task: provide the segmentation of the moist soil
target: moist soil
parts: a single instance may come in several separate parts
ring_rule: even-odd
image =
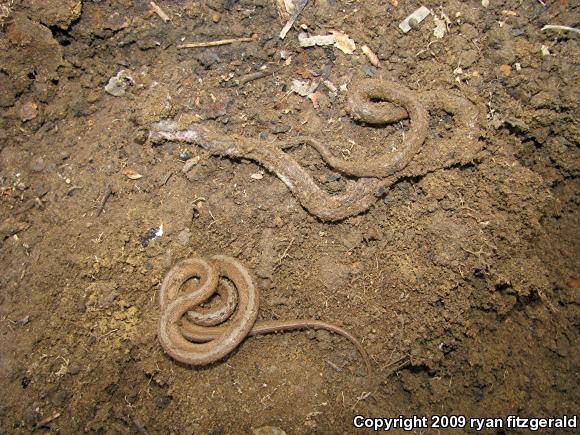
[[[554,417],[578,414],[579,225],[578,34],[541,28],[552,24],[579,27],[577,1],[479,1],[425,2],[447,32],[436,38],[433,15],[403,35],[397,24],[422,4],[417,1],[373,1],[311,0],[283,41],[278,35],[283,24],[274,2],[263,0],[157,1],[171,19],[165,23],[145,1],[119,0],[0,1],[0,45],[0,431],[4,433],[252,433],[328,433],[351,432],[354,415],[385,417],[445,414],[472,417]],[[216,157],[191,144],[148,141],[149,126],[162,119],[192,119],[224,132],[280,143],[306,134],[327,142],[346,159],[369,159],[403,140],[408,122],[376,128],[350,120],[346,108],[348,88],[364,78],[389,79],[416,91],[450,92],[471,101],[483,113],[476,150],[416,176],[399,177],[367,212],[335,223],[324,223],[304,210],[282,181],[255,162]],[[224,360],[203,368],[186,367],[166,356],[156,337],[159,283],[177,261],[194,256],[206,258],[219,254],[235,257],[253,272],[261,293],[260,319],[317,319],[336,324],[356,334],[370,354],[376,382],[370,388],[361,359],[349,340],[323,331],[299,331],[248,338]],[[310,147],[289,150],[326,192],[341,193],[347,181],[329,169]],[[451,114],[434,111],[421,156],[425,160],[431,146],[444,139],[462,149]],[[353,38],[357,49],[350,55],[334,47],[300,48],[298,31],[319,35],[339,30]],[[256,36],[254,41],[206,48],[178,49],[177,44]],[[309,82],[327,80],[310,99],[291,91],[294,79]],[[380,58],[374,67],[360,49],[365,44]],[[245,83],[238,78],[260,71],[269,73]],[[111,94],[104,89],[114,75],[119,77]]]

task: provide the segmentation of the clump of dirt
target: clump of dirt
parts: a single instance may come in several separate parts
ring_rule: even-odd
[[[157,2],[171,19],[165,23],[146,3],[129,0],[5,1],[0,2],[0,265],[0,426],[4,431],[95,432],[188,432],[231,433],[271,426],[293,433],[350,431],[354,415],[379,416],[459,414],[471,417],[519,415],[553,417],[578,414],[578,230],[578,36],[575,32],[540,30],[549,24],[577,27],[579,9],[567,1],[547,2],[506,0],[483,7],[479,1],[424,2],[446,24],[444,36],[435,37],[433,15],[404,35],[397,26],[420,3],[373,0],[354,4],[339,0],[310,2],[284,40],[277,35],[282,27],[274,2],[263,0]],[[453,138],[454,118],[443,110],[431,112],[430,134],[418,158],[366,213],[335,223],[323,223],[304,210],[279,179],[251,161],[216,158],[191,144],[148,142],[150,124],[166,118],[207,123],[227,135],[240,134],[277,143],[307,134],[334,144],[333,152],[346,158],[368,157],[398,144],[408,123],[377,128],[354,122],[347,113],[348,86],[366,77],[396,81],[414,90],[459,94],[483,112],[476,144]],[[249,338],[226,360],[206,368],[180,366],[164,354],[155,336],[159,312],[156,297],[160,282],[174,262],[194,255],[208,258],[217,253],[236,257],[255,272],[261,291],[260,319],[318,319],[337,324],[357,334],[370,354],[378,381],[370,393],[360,358],[348,340],[322,332],[297,332]],[[289,151],[327,192],[341,192],[346,181],[329,169],[312,149],[303,147]],[[331,47],[300,48],[297,35],[302,30],[314,35],[342,30],[358,44],[352,55]],[[196,49],[177,49],[180,43],[254,36],[256,41]],[[312,100],[290,92],[293,80],[315,81],[327,80]],[[424,165],[441,154],[441,142],[456,150],[427,171],[412,172],[413,165]],[[112,96],[104,87],[122,70],[124,92]],[[380,67],[373,66],[360,50],[365,44],[379,57]],[[264,70],[271,73],[241,84],[238,78]]]

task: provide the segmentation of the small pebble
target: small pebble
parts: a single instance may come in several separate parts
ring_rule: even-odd
[[[16,322],[18,325],[23,326],[29,323],[30,319],[30,315],[28,315],[20,319]]]
[[[33,172],[42,172],[45,168],[45,163],[42,157],[38,157],[31,163],[30,167]]]
[[[32,407],[28,407],[24,413],[24,419],[26,423],[30,426],[34,426],[39,420],[40,416],[38,411],[35,407],[31,406]]]
[[[194,157],[189,159],[184,165],[182,169],[182,173],[186,174],[188,172],[200,161],[201,157],[200,156],[196,156]]]
[[[190,230],[186,228],[179,232],[177,236],[177,239],[181,245],[186,246],[188,245],[190,238],[191,234]]]
[[[376,68],[370,65],[363,65],[362,70],[363,74],[367,77],[374,77],[376,73]]]
[[[146,142],[148,137],[148,133],[147,130],[143,129],[139,129],[141,130],[138,130],[133,139],[136,144],[142,145]]]
[[[362,377],[368,375],[363,367],[358,367],[355,372],[355,375],[358,377]]]
[[[24,376],[21,380],[21,385],[23,389],[26,389],[29,385],[31,383],[31,379],[26,376]]]
[[[274,296],[269,300],[269,304],[270,306],[287,305],[289,304],[289,300],[287,297],[281,296]]]
[[[324,183],[328,183],[337,181],[341,179],[342,178],[340,174],[336,174],[326,177],[323,181]]]
[[[272,134],[280,134],[288,132],[290,130],[290,126],[288,125],[280,125],[275,127],[271,129]]]
[[[68,368],[68,373],[74,376],[80,373],[81,369],[78,363],[71,363]]]
[[[181,151],[178,155],[178,159],[185,162],[186,161],[188,161],[192,156],[190,152],[186,151]]]
[[[364,238],[368,241],[377,241],[382,240],[382,235],[380,231],[376,228],[369,228],[366,232],[364,236]]]
[[[21,121],[25,122],[34,119],[38,114],[38,106],[36,103],[32,102],[26,102],[20,107],[19,114]]]

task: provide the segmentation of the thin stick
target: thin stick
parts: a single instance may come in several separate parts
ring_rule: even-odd
[[[288,254],[288,252],[292,245],[295,239],[295,237],[293,237],[290,242],[281,256],[278,260],[274,268],[275,271],[280,265],[281,265],[283,260]]]
[[[151,0],[150,5],[153,10],[164,22],[168,22],[170,19],[168,15],[162,10],[160,6],[158,6],[153,0],[152,2]]]
[[[235,83],[238,85],[242,85],[246,83],[266,77],[272,74],[278,70],[279,69],[275,70],[264,70],[251,73],[239,77],[239,78],[235,79]]]
[[[231,44],[239,42],[252,42],[256,40],[256,36],[251,36],[253,37],[248,37],[229,39],[220,40],[195,43],[192,43],[177,45],[177,49],[192,48],[197,48],[217,46]]]
[[[580,33],[580,30],[572,27],[559,25],[546,25],[541,29],[542,31],[547,30],[558,30],[571,31],[576,33]]]
[[[208,211],[210,215],[213,220],[210,223],[207,228],[210,229],[212,225],[217,223],[217,221],[209,208],[208,207]]]
[[[46,425],[51,422],[60,417],[61,413],[59,412],[42,420],[37,423],[36,427],[41,427]]]
[[[96,210],[96,217],[98,217],[102,212],[105,206],[108,199],[112,193],[112,189],[111,185],[107,183],[105,187],[105,191],[101,200]]]

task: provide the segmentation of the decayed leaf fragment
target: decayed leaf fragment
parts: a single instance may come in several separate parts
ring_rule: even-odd
[[[336,40],[334,46],[341,50],[346,54],[352,54],[356,50],[356,46],[354,40],[349,37],[348,35],[341,31],[331,30],[331,32],[334,36]]]
[[[126,169],[122,171],[122,174],[132,180],[136,180],[141,178],[144,176],[131,169]]]

